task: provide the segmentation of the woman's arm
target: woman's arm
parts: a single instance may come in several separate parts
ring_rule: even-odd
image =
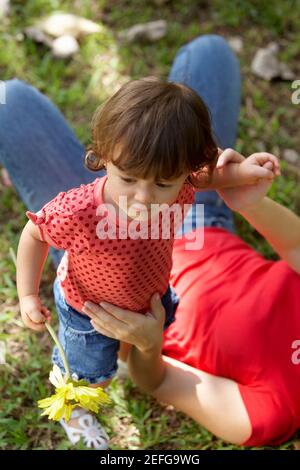
[[[134,346],[130,349],[127,361],[130,375],[133,381],[144,391],[150,393],[159,387],[165,378],[166,368],[161,353],[161,349],[154,348],[147,351],[142,351]]]
[[[147,355],[143,354],[139,349],[133,346],[129,354],[128,361],[130,376],[137,386],[144,391],[150,393],[153,397],[166,404],[174,406],[176,410],[184,413],[206,428],[211,432],[221,438],[240,445],[249,438],[251,433],[251,424],[239,391],[237,383],[229,379],[215,376],[168,357],[162,355],[157,351]],[[155,380],[157,380],[157,384],[155,388]]]
[[[288,263],[290,267],[300,274],[300,218],[287,208],[270,199],[266,195],[272,183],[272,179],[260,179],[253,184],[228,188],[224,188],[217,191],[229,208],[240,213],[255,229],[261,233],[279,255],[283,259]],[[274,177],[280,174],[276,161],[272,160],[272,155],[265,153],[253,154],[258,164],[272,171]],[[222,166],[233,158],[231,153],[226,151],[220,156]],[[238,159],[243,157],[236,153],[233,156]],[[243,166],[252,156],[242,162]],[[227,160],[223,155],[227,152]]]
[[[141,389],[150,393],[156,398],[175,407],[221,438],[236,444],[243,444],[251,435],[251,424],[244,404],[237,383],[229,379],[214,376],[167,357],[161,355],[163,335],[163,328],[165,313],[160,300],[155,300],[153,295],[151,302],[151,315],[141,315],[106,303],[105,308],[87,301],[83,310],[92,319],[92,323],[96,330],[108,336],[133,345],[128,356],[129,369],[132,379]]]
[[[174,406],[176,410],[184,413],[189,416],[202,426],[223,440],[239,445],[244,443],[250,437],[252,430],[250,420],[239,390],[238,385],[235,381],[222,377],[215,376],[201,370],[192,367],[169,357],[163,356],[163,360],[165,368],[165,374],[162,383],[150,394],[155,398],[162,402]]]
[[[283,259],[288,263],[290,267],[300,274],[300,218],[290,210],[267,197],[265,197],[256,204],[247,208],[242,208],[239,212],[257,231],[261,233],[279,255]]]

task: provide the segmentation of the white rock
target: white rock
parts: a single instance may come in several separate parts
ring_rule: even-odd
[[[279,47],[277,43],[271,42],[266,48],[262,48],[258,49],[255,55],[251,65],[251,69],[253,73],[259,77],[269,81],[275,78],[281,78],[285,80],[291,80],[295,77],[293,73],[289,68],[287,64],[280,63],[277,57],[277,54],[279,50]]]
[[[73,36],[69,35],[64,35],[54,40],[52,44],[52,52],[54,57],[62,59],[68,58],[72,56],[79,51],[79,45],[77,41]]]
[[[291,149],[285,149],[283,152],[283,157],[288,163],[295,164],[298,162],[300,162],[300,156],[295,150]]]
[[[271,80],[276,77],[280,76],[280,68],[278,60],[273,51],[268,48],[263,49],[258,49],[252,62],[251,67],[252,72],[261,78],[263,78],[266,80]]]
[[[228,42],[230,46],[234,51],[234,52],[239,53],[242,51],[243,47],[243,42],[242,38],[237,36],[238,37],[232,37],[228,39]]]
[[[42,43],[48,46],[48,47],[52,47],[52,43],[53,41],[51,37],[46,35],[42,30],[34,26],[29,27],[25,28],[24,33],[25,31],[26,36],[30,38],[38,43]]]
[[[137,24],[130,28],[126,30],[121,31],[118,35],[119,39],[124,39],[131,43],[132,42],[142,40],[147,40],[151,42],[155,42],[165,36],[167,31],[167,24],[165,20],[157,20],[159,21],[154,21],[146,23],[141,24]]]
[[[282,79],[285,80],[291,80],[291,81],[295,79],[296,78],[295,74],[291,70],[286,63],[280,63],[280,74]]]
[[[9,15],[10,13],[10,0],[0,0],[0,18],[3,18]]]
[[[53,14],[38,21],[35,26],[42,30],[44,33],[54,37],[59,37],[65,35],[70,35],[76,38],[80,38],[82,36],[93,33],[98,33],[103,31],[103,27],[94,22],[78,16],[71,14],[60,12],[54,12]]]

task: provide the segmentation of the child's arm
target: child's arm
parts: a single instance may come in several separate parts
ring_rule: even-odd
[[[42,241],[39,233],[39,229],[30,221],[28,221],[21,235],[19,242],[17,256],[17,288],[20,304],[21,315],[23,321],[26,326],[37,331],[41,331],[45,329],[44,322],[50,319],[50,312],[41,303],[39,296],[39,288],[43,267],[47,257],[49,246],[46,242]]]
[[[278,254],[283,259],[288,263],[290,267],[300,274],[300,218],[290,210],[267,197],[264,197],[254,205],[239,209],[240,214],[259,232],[260,232]]]

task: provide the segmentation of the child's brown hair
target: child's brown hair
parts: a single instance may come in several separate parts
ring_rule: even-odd
[[[92,128],[93,142],[85,158],[85,164],[91,171],[98,171],[105,168],[105,162],[111,161],[122,170],[134,177],[145,179],[151,177],[158,181],[178,178],[185,173],[199,172],[210,178],[218,157],[218,149],[212,134],[210,116],[207,107],[197,93],[189,87],[183,84],[172,82],[164,82],[155,77],[148,77],[127,82],[111,97],[98,107],[92,119]],[[197,178],[191,174],[188,179],[191,184],[197,185]],[[116,158],[116,149],[120,150]]]

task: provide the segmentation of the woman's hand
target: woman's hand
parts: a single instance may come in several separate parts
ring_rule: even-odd
[[[237,152],[231,149],[226,149],[220,156],[217,164],[217,168],[223,168],[229,163],[239,163],[237,170],[239,180],[244,182],[242,185],[219,189],[217,191],[229,208],[235,211],[239,211],[244,210],[253,206],[260,202],[267,193],[273,181],[274,177],[280,175],[280,168],[278,159],[273,155],[265,152],[255,153],[246,158]]]
[[[160,351],[162,347],[163,337],[163,329],[165,318],[165,311],[160,299],[159,295],[154,294],[151,298],[151,312],[146,313],[145,315],[130,311],[102,301],[100,305],[89,302],[85,302],[83,312],[91,318],[91,323],[98,332],[109,337],[134,345],[138,349],[143,352],[158,350]]]

